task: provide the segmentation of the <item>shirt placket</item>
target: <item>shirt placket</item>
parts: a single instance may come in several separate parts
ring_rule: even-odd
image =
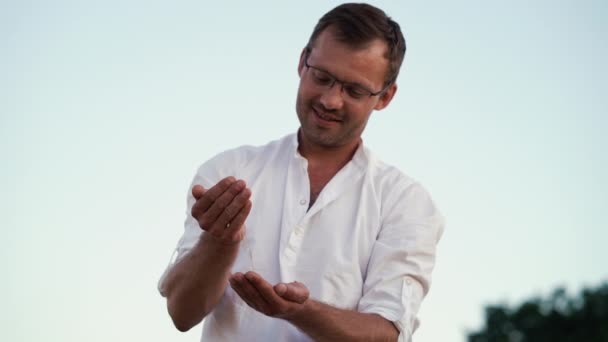
[[[303,219],[306,215],[308,201],[310,194],[310,189],[307,168],[307,160],[301,156],[296,151],[289,165],[284,200],[284,209],[281,227],[280,250],[279,256],[281,275],[282,281],[289,282],[295,280],[295,268],[298,251],[300,250],[304,231],[304,224]]]

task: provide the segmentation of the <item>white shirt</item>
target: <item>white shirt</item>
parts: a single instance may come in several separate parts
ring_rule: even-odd
[[[298,152],[297,134],[293,134],[260,147],[245,146],[219,154],[200,167],[192,182],[209,188],[228,175],[245,180],[252,193],[252,209],[246,221],[246,236],[231,272],[255,271],[271,283],[300,281],[309,289],[311,298],[340,308],[378,314],[395,324],[400,331],[399,341],[409,341],[418,324],[416,314],[423,298],[429,290],[437,243],[443,231],[443,219],[428,194],[422,186],[396,169],[374,158],[371,152],[361,145],[350,162],[341,169],[322,190],[318,198],[309,210],[310,188],[306,160]],[[286,321],[266,316],[247,306],[228,285],[219,303],[205,319],[201,341],[312,341],[309,337]],[[176,248],[179,260],[196,244],[203,232],[189,212],[195,200],[189,193],[185,231]]]

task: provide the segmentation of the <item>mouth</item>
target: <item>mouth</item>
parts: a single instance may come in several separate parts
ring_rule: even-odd
[[[342,122],[342,120],[334,116],[322,111],[315,107],[312,107],[313,111],[316,117],[321,120],[327,122]]]

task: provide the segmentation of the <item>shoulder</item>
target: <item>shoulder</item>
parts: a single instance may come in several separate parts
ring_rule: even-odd
[[[288,149],[291,144],[293,133],[279,139],[271,141],[263,145],[244,145],[218,153],[207,162],[216,163],[236,163],[241,165],[256,159],[267,157]]]
[[[383,192],[387,191],[404,190],[415,186],[419,183],[415,179],[405,173],[397,167],[382,160],[373,152],[367,148],[364,147],[364,152],[367,162],[367,174],[369,179],[374,185],[377,191]]]
[[[218,180],[229,175],[238,176],[249,169],[264,166],[269,160],[285,153],[289,150],[294,138],[294,133],[278,139],[271,141],[263,145],[256,146],[254,145],[244,145],[223,151],[217,154],[203,163],[197,170],[197,175],[203,178]]]
[[[438,209],[429,192],[421,183],[401,170],[397,167],[381,160],[372,152],[368,149],[364,149],[368,160],[368,173],[369,181],[373,183],[377,197],[385,214],[392,211],[407,212],[415,212],[419,215],[440,215]]]

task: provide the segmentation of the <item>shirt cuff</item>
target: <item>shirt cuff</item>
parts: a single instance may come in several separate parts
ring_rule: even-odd
[[[419,282],[407,276],[402,279],[401,290],[401,300],[398,306],[394,303],[385,303],[381,300],[375,300],[372,304],[359,310],[363,313],[371,313],[379,315],[394,324],[400,332],[398,342],[411,342],[413,334],[419,325],[419,321],[416,316],[423,296],[423,289]]]

